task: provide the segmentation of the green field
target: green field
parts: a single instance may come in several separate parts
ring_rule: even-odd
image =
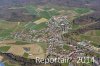
[[[32,5],[28,5],[24,7],[26,8],[26,9],[29,13],[29,14],[33,15],[37,15],[36,6]]]
[[[0,22],[0,40],[6,39],[10,39],[14,38],[10,35],[14,32],[17,32],[22,30],[23,29],[25,28],[23,26],[27,23],[21,22],[20,24],[17,22]]]
[[[58,11],[54,9],[55,10],[50,9],[48,10],[41,11],[40,13],[39,13],[41,17],[49,19],[53,16],[59,15]]]
[[[6,30],[2,30],[0,33],[0,37],[2,38],[5,38],[10,37],[12,30],[8,29],[4,29]]]
[[[43,29],[47,27],[47,24],[45,23],[40,23],[40,24],[32,26],[31,27],[32,30],[39,30]]]
[[[26,58],[28,58],[29,54],[28,53],[24,53],[23,57]]]
[[[10,48],[10,46],[1,46],[0,48],[0,52],[7,52]]]
[[[20,41],[17,40],[15,44],[20,45],[31,44],[25,41],[22,41],[18,40]]]
[[[99,36],[100,36],[100,30],[96,30],[96,35]]]
[[[90,9],[86,8],[75,8],[74,11],[79,14],[82,14],[90,12]]]
[[[38,7],[33,5],[28,5],[25,7],[29,14],[34,15],[36,15],[38,17],[49,19],[53,16],[58,15],[59,15],[58,10],[55,9],[51,10],[53,8],[39,8],[43,10],[38,10]]]

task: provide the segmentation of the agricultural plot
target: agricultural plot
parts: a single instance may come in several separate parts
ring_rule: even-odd
[[[75,8],[74,11],[79,14],[82,14],[90,12],[91,10],[87,8]]]
[[[0,23],[0,29],[12,29],[16,28],[16,27],[18,23],[16,22],[9,22],[1,20]],[[11,27],[11,25],[12,25],[12,26]]]
[[[90,31],[84,34],[89,37],[91,37],[87,40],[93,41],[92,44],[93,45],[96,47],[100,47],[100,41],[97,39],[100,39],[100,30],[94,30]],[[87,39],[87,38],[88,37],[84,38]]]
[[[38,24],[33,26],[32,25],[30,29],[35,30],[39,30],[43,29],[47,27],[47,24],[45,23],[42,23]]]
[[[96,35],[99,36],[100,36],[100,30],[96,30]]]
[[[26,8],[26,9],[29,13],[29,14],[33,15],[37,15],[36,7],[32,5],[28,5],[24,7]]]
[[[45,18],[42,18],[38,20],[33,23],[38,24],[45,22],[47,22],[49,20]]]
[[[44,58],[45,56],[45,54],[43,50],[39,45],[35,44],[29,44],[25,45],[11,45],[11,48],[6,52],[11,53],[15,55],[21,56],[27,58],[36,59],[34,58],[39,57]]]
[[[10,48],[12,46],[0,46],[0,52],[4,52],[3,53],[7,52]]]
[[[38,44],[28,44],[22,45],[8,44],[0,44],[0,52],[7,53],[11,53],[15,55],[20,56],[27,58],[34,59],[37,57],[45,58],[45,54],[44,49],[41,45],[40,47],[40,44],[36,43]]]
[[[25,7],[26,9],[29,13],[30,14],[32,14],[42,18],[50,19],[52,16],[59,15],[59,13],[56,9],[52,8],[47,8],[49,9],[43,8],[39,8],[35,6],[31,5],[28,5]]]

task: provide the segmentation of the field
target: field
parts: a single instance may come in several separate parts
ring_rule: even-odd
[[[0,44],[0,51],[3,52],[7,53],[5,52],[10,53],[11,53],[15,55],[21,56],[26,58],[27,56],[27,58],[36,59],[34,58],[39,57],[44,58],[45,56],[45,54],[43,48],[38,44],[29,44],[19,45],[15,45],[14,43],[12,44]],[[25,50],[26,47],[26,49],[29,48],[29,51]],[[5,42],[6,42],[6,41],[5,40]]]
[[[32,14],[42,18],[50,19],[52,16],[59,15],[59,13],[56,9],[50,8],[42,8],[32,5],[29,5],[25,6],[25,7],[29,14]]]
[[[7,52],[10,48],[10,46],[1,46],[0,48],[0,52]]]
[[[91,41],[91,44],[96,47],[99,48],[100,48],[100,39],[99,41],[100,37],[100,32],[99,34],[100,31],[98,30],[91,30],[93,31],[89,31],[84,34],[76,35],[78,36],[73,36],[74,38],[75,39],[79,41],[86,40]]]
[[[48,19],[44,18],[42,18],[38,20],[33,23],[38,24],[45,22],[48,22]]]
[[[45,23],[40,23],[40,24],[32,26],[31,29],[34,30],[39,30],[43,29],[47,27],[47,24]]]
[[[90,31],[84,34],[89,35],[96,36],[100,36],[100,30],[94,30]]]
[[[87,8],[75,8],[74,11],[79,14],[82,14],[90,12],[91,9]]]

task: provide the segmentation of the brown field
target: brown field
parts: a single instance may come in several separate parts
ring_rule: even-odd
[[[29,54],[33,54],[31,55],[29,55],[28,58],[35,59],[37,57],[39,57],[44,58],[45,56],[44,55],[43,50],[39,45],[33,44],[29,44],[31,45],[11,45],[11,47],[8,51],[8,53],[11,53],[19,56],[23,56],[23,55],[26,51],[22,48],[25,48],[23,47],[30,48],[30,51],[28,51]]]
[[[35,59],[36,57],[45,58],[45,54],[43,48],[37,44],[29,44],[21,45],[17,45],[13,44],[16,42],[11,40],[10,41],[6,40],[8,41],[2,41],[0,42],[0,46],[11,46],[11,47],[7,52],[7,53],[11,53],[18,56],[23,56],[25,54],[23,53],[28,53],[29,54],[28,58]],[[30,48],[30,50],[29,51],[25,51],[24,48]]]
[[[2,56],[0,56],[0,61],[2,61],[4,57]]]
[[[17,26],[17,22],[4,22],[0,21],[0,29],[11,29],[16,27]]]

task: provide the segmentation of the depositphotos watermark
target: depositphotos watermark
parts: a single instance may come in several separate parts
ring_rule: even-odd
[[[49,63],[69,63],[72,58],[68,57],[69,58],[48,58],[44,59],[42,58],[36,57],[36,63],[48,64]],[[94,62],[94,57],[78,57],[76,63],[84,63],[88,64],[89,63]]]

